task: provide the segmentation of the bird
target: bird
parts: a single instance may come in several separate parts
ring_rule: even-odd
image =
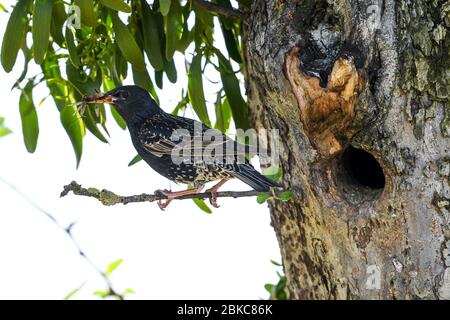
[[[266,192],[273,188],[278,188],[282,186],[258,172],[250,163],[246,154],[258,151],[255,147],[241,144],[230,138],[221,132],[206,125],[196,120],[168,113],[161,109],[146,89],[134,85],[127,85],[118,87],[105,93],[97,92],[91,96],[83,96],[83,103],[104,103],[111,104],[126,122],[133,144],[138,154],[150,167],[161,175],[176,183],[191,184],[193,188],[181,191],[157,190],[166,197],[165,201],[159,200],[158,204],[161,210],[165,209],[173,199],[185,195],[200,193],[207,182],[220,181],[212,187],[205,191],[211,195],[209,199],[212,206],[217,207],[217,190],[230,179],[236,178],[242,181],[257,191]]]

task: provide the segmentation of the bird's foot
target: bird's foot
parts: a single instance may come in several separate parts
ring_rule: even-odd
[[[209,196],[210,203],[213,207],[217,208],[221,207],[217,204],[217,192],[220,187],[230,179],[228,178],[223,178],[221,181],[206,191],[206,192],[210,193],[210,198]]]
[[[165,196],[167,198],[165,202],[162,201],[165,199],[159,199],[158,201],[158,205],[160,209],[164,211],[165,208],[169,205],[172,200],[182,196],[199,193],[202,190],[203,186],[194,189],[190,189],[181,191],[172,192],[168,190],[164,189],[164,190],[160,189],[155,192],[155,194],[161,194]]]
[[[155,194],[161,194],[167,197],[167,198],[164,202],[163,199],[159,199],[157,203],[159,207],[163,212],[174,198],[175,197],[171,196],[172,192],[165,190],[160,189],[156,191]]]
[[[207,191],[211,193],[209,200],[211,205],[215,208],[219,208],[221,206],[217,204],[217,192],[215,191]]]

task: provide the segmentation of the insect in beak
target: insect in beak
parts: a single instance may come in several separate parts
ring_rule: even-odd
[[[100,97],[94,102],[92,103],[103,103],[112,104],[119,99],[111,95],[103,95]]]
[[[83,97],[83,102],[86,103],[96,103],[94,104],[101,103],[106,103],[110,104],[116,102],[114,101],[118,100],[117,98],[111,95],[103,94],[96,90],[96,92],[92,95]]]
[[[76,103],[78,114],[79,112],[82,116],[88,104],[101,104],[105,103],[109,104],[113,104],[117,101],[123,100],[120,98],[109,94],[103,93],[102,94],[99,90],[95,90],[95,92],[93,95],[83,96],[82,100],[81,101]],[[98,111],[96,108],[96,112]]]

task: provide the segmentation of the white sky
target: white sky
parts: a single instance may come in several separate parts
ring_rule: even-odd
[[[33,155],[26,152],[22,139],[18,102],[20,92],[9,90],[21,71],[23,61],[20,55],[15,67],[8,75],[0,68],[0,116],[6,117],[6,125],[15,132],[0,139],[0,177],[12,183],[33,201],[51,213],[65,225],[78,221],[72,232],[83,249],[95,264],[103,269],[113,260],[123,258],[124,262],[110,278],[118,292],[130,287],[136,292],[130,299],[249,299],[268,298],[263,284],[277,282],[276,269],[269,259],[280,260],[277,241],[270,223],[269,212],[266,205],[257,205],[255,198],[239,199],[219,199],[220,208],[209,215],[201,211],[189,200],[173,201],[165,212],[160,211],[156,204],[134,204],[105,207],[96,200],[72,195],[59,199],[63,186],[74,179],[84,186],[103,187],[123,195],[150,193],[157,189],[170,187],[178,191],[184,186],[177,186],[160,176],[143,162],[129,168],[127,164],[136,153],[130,141],[128,132],[120,129],[109,114],[108,128],[111,135],[110,144],[104,144],[88,133],[84,140],[84,154],[79,169],[75,170],[75,159],[70,142],[60,123],[57,109],[50,98],[38,107],[40,134],[37,150]],[[105,289],[105,284],[95,271],[80,257],[68,237],[41,213],[28,204],[13,191],[0,182],[0,299],[60,299],[84,282],[89,281],[74,298],[93,299],[92,291]],[[169,86],[165,80],[165,89],[158,92],[163,108],[170,112],[178,101],[182,88],[187,83],[182,55],[177,54],[178,84]],[[247,186],[237,180],[226,183],[223,190],[249,190]],[[44,85],[39,85],[34,92],[35,105],[48,93]],[[2,40],[8,16],[3,11],[0,15],[0,32]],[[33,66],[28,75],[33,75],[39,70]],[[207,95],[207,100],[214,101],[215,96]],[[7,8],[12,1],[2,1]],[[207,74],[208,79],[214,78],[213,74]],[[192,117],[192,113],[188,111],[185,116]]]

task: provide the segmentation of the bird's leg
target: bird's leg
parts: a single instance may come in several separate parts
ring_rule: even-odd
[[[213,207],[217,208],[220,206],[218,205],[217,204],[217,192],[219,188],[229,180],[229,178],[223,178],[222,180],[217,183],[217,184],[205,191],[211,194],[210,198],[210,202]]]
[[[205,186],[200,186],[197,188],[189,189],[181,191],[172,192],[167,190],[157,190],[157,192],[162,194],[168,198],[165,202],[162,202],[163,199],[158,200],[158,205],[161,210],[164,210],[169,204],[172,200],[178,197],[186,195],[195,194],[199,193],[203,188]]]

